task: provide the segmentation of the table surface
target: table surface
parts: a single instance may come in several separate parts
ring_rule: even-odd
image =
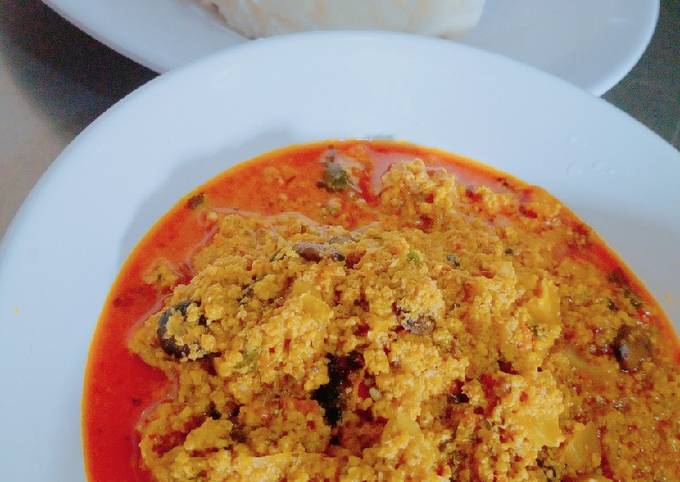
[[[114,103],[139,86],[154,78],[156,74],[119,55],[86,35],[62,19],[38,0],[0,0],[0,237],[26,195],[52,161],[76,135]],[[645,124],[674,146],[680,149],[680,0],[662,0],[660,20],[651,44],[638,64],[618,85],[605,95],[605,99]]]

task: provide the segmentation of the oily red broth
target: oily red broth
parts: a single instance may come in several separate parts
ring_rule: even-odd
[[[371,221],[371,206],[375,203],[377,180],[392,162],[419,157],[429,165],[448,168],[470,186],[469,196],[475,198],[474,186],[485,185],[495,190],[515,191],[528,199],[541,190],[527,185],[505,174],[456,155],[400,142],[382,141],[332,141],[289,147],[269,153],[232,168],[189,194],[160,219],[129,256],[109,294],[93,339],[86,371],[83,402],[83,432],[86,464],[89,480],[99,482],[127,480],[150,481],[150,477],[140,464],[136,427],[144,413],[165,397],[172,396],[172,385],[161,372],[147,365],[127,349],[127,338],[135,325],[159,309],[170,290],[158,290],[145,281],[145,275],[160,258],[180,267],[180,283],[192,277],[191,254],[210,237],[212,225],[205,220],[209,212],[234,209],[268,215],[289,211],[299,212],[313,219],[319,219],[319,206],[324,206],[332,196],[347,204],[347,195],[360,196],[365,200],[364,207],[347,212],[340,221],[345,227],[353,228]],[[320,161],[331,146],[338,155],[346,155],[361,166],[362,174],[358,184],[359,192],[331,193],[317,187],[324,166]],[[613,252],[594,234],[589,245],[572,249],[571,256],[587,258],[606,273],[613,273],[649,305],[657,306],[649,294]],[[668,340],[675,340],[672,327],[660,311],[652,313],[640,309],[640,318],[656,324],[668,332]],[[285,174],[281,183],[269,182],[271,167]],[[572,216],[574,225],[589,230],[577,218]],[[522,214],[531,217],[533,212],[528,210]]]

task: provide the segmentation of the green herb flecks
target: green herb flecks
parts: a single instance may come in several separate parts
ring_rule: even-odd
[[[325,167],[321,184],[322,187],[331,192],[336,192],[344,190],[351,187],[351,182],[347,171],[338,164],[336,163],[328,163]]]
[[[274,252],[270,258],[270,262],[274,262],[283,260],[286,256],[285,250],[283,248],[279,248]]]
[[[246,349],[241,351],[243,360],[238,363],[233,367],[238,370],[245,368],[248,368],[249,372],[255,370],[256,366],[260,353],[260,349],[255,349],[250,351]]]
[[[322,175],[322,179],[318,182],[318,186],[325,189],[330,192],[337,192],[345,190],[353,186],[348,172],[339,164],[335,160],[335,153],[332,152],[325,156],[324,165],[324,170]]]

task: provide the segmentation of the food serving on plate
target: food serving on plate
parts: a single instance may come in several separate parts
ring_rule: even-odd
[[[191,194],[162,219],[132,253],[110,295],[92,345],[85,386],[84,407],[85,449],[90,480],[222,481],[525,480],[545,481],[676,480],[680,457],[680,385],[677,338],[656,302],[591,229],[545,191],[457,156],[404,143],[381,141],[341,141],[295,146],[268,154],[228,171]]]
[[[273,35],[311,30],[361,29],[401,31],[436,36],[454,36],[475,27],[481,18],[485,0],[374,0],[370,1],[360,0],[200,0],[205,4],[214,6],[232,29],[250,38],[264,37]]]

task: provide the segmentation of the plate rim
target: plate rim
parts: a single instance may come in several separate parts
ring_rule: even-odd
[[[631,49],[628,53],[628,57],[618,65],[616,69],[612,69],[606,77],[602,77],[599,82],[595,82],[589,86],[583,86],[584,89],[599,97],[601,97],[614,87],[630,73],[640,60],[649,46],[656,30],[660,17],[660,0],[655,0],[653,7],[652,16],[644,37],[644,40],[636,44],[636,49]]]
[[[198,59],[194,58],[185,63],[169,60],[163,60],[161,55],[144,54],[142,49],[132,49],[127,47],[114,36],[105,34],[86,22],[74,9],[69,9],[59,0],[42,0],[42,2],[66,20],[85,33],[118,53],[159,74],[190,64]],[[650,22],[645,25],[643,38],[628,51],[626,57],[621,59],[618,64],[602,75],[595,81],[579,87],[597,96],[602,96],[621,81],[637,64],[650,44],[659,21],[661,0],[651,0],[650,9]],[[221,49],[233,48],[242,43],[249,43],[249,38],[225,45]],[[225,24],[223,27],[225,31],[236,35],[240,35]],[[458,42],[454,43],[461,43],[474,47],[463,42]]]
[[[159,91],[176,80],[185,76],[196,84],[197,74],[208,67],[217,71],[220,59],[238,55],[237,49],[219,52],[196,61],[188,66],[155,78],[117,103],[75,138],[56,159],[34,187],[12,221],[7,231],[0,242],[0,286],[8,280],[10,274],[6,268],[6,258],[16,247],[18,234],[27,230],[27,222],[38,222],[31,218],[31,211],[50,200],[45,197],[49,193],[48,189],[63,172],[74,162],[72,155],[82,148],[88,148],[87,143],[93,139],[97,132],[113,128],[109,123],[119,117],[130,116],[124,112],[144,100],[150,90]],[[292,35],[243,44],[237,47],[238,50],[253,51],[257,49],[268,49],[267,44],[297,42],[304,38],[308,44],[315,38],[341,38],[359,36],[365,36],[386,38],[402,38],[412,43],[446,45],[446,49],[464,51],[475,57],[480,57],[495,65],[499,63],[508,68],[526,73],[545,86],[556,84],[559,89],[565,89],[585,102],[592,103],[594,109],[605,109],[609,115],[614,115],[635,127],[645,138],[654,139],[653,144],[672,154],[673,159],[680,160],[680,154],[671,146],[656,134],[624,112],[620,111],[603,100],[589,95],[577,87],[559,78],[535,68],[515,61],[499,55],[461,44],[455,44],[442,40],[396,33],[360,32],[312,32]],[[93,321],[88,328],[88,344],[96,325]],[[81,382],[85,366],[80,366],[78,374]],[[481,161],[494,165],[490,159],[481,159]],[[115,277],[120,268],[118,264],[116,271],[110,276]],[[98,314],[102,311],[100,304]]]

